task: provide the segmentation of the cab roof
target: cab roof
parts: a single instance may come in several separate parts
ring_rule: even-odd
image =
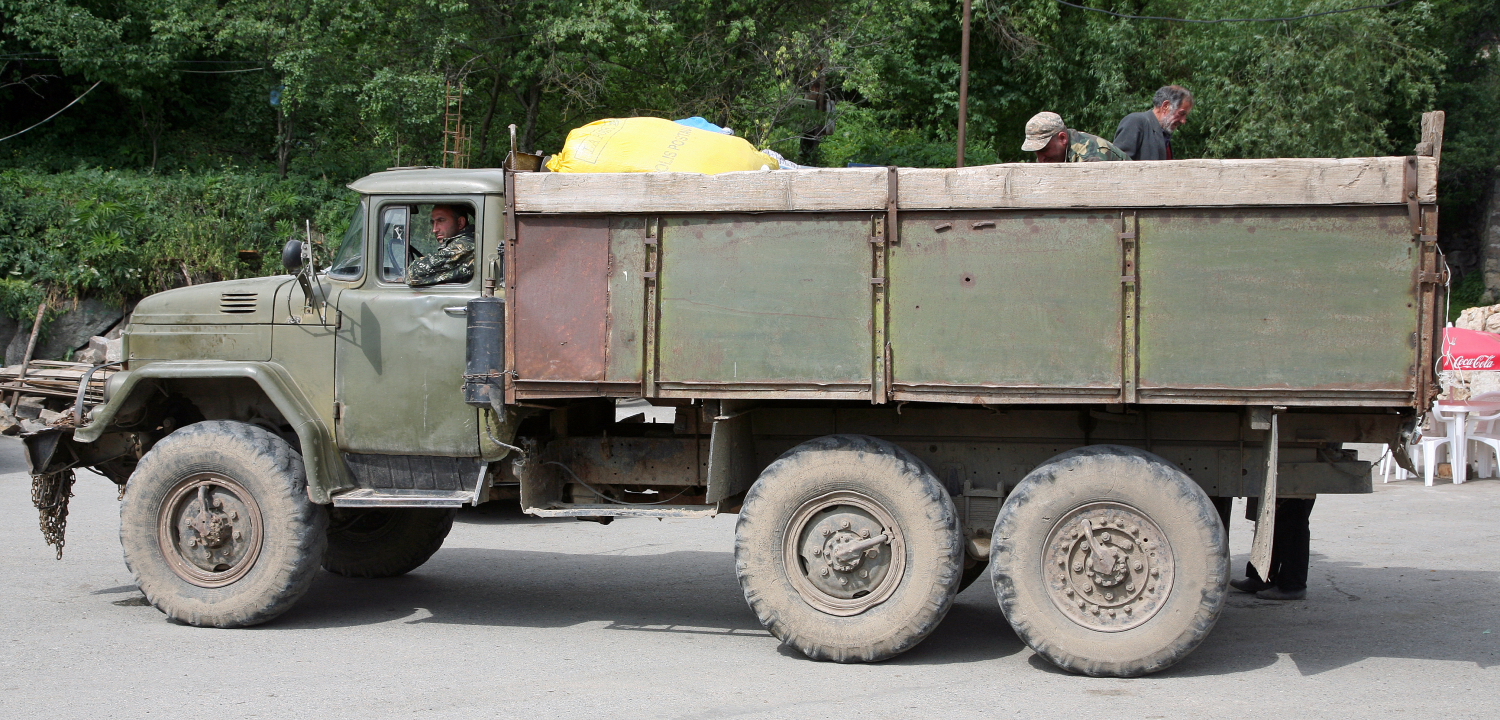
[[[439,168],[400,168],[372,174],[350,183],[347,187],[363,194],[504,194],[504,170],[497,168],[465,169]]]

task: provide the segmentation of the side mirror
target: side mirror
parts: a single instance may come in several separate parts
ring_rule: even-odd
[[[304,266],[303,242],[297,239],[291,239],[284,247],[282,254],[282,263],[287,270],[295,274]]]

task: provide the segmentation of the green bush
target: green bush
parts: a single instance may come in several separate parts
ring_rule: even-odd
[[[61,299],[91,296],[122,303],[189,282],[197,283],[279,273],[279,250],[288,238],[304,234],[306,221],[336,244],[357,201],[355,194],[327,180],[292,176],[282,180],[274,174],[228,170],[200,173],[156,174],[119,170],[84,169],[56,175],[13,169],[0,173],[0,311],[20,320],[29,320],[38,302],[48,295]],[[264,260],[258,262],[240,260],[239,251],[257,251]],[[337,249],[319,248],[320,256]]]

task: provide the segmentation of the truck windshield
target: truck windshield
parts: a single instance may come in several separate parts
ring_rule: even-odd
[[[362,269],[366,203],[363,200],[355,210],[345,234],[341,241],[334,260],[326,272],[329,277],[337,279],[356,279],[360,276]]]

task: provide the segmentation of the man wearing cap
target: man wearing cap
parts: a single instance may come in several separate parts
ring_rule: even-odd
[[[1053,112],[1041,112],[1030,119],[1026,126],[1026,137],[1021,150],[1036,153],[1036,161],[1044,163],[1069,162],[1121,161],[1132,159],[1104,138],[1087,133],[1067,128],[1061,117]]]

